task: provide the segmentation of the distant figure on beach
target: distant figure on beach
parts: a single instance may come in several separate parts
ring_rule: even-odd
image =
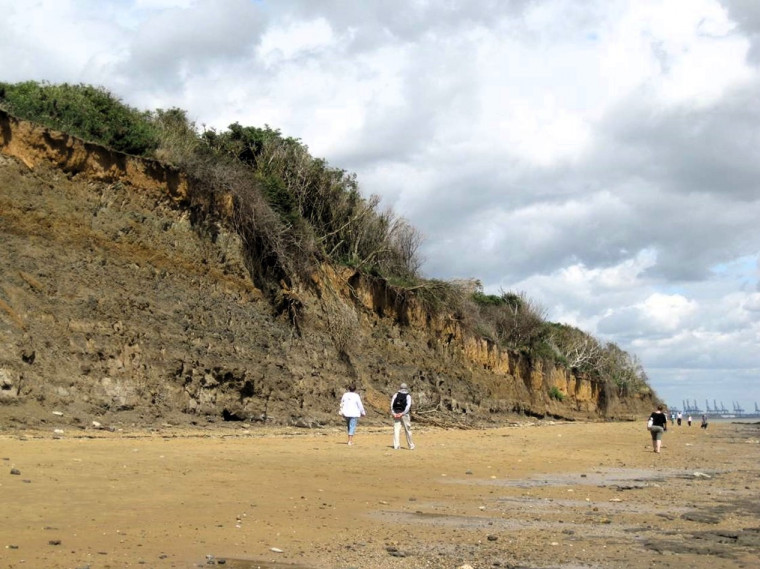
[[[412,441],[410,411],[412,403],[412,399],[406,383],[402,383],[397,391],[391,399],[391,412],[394,421],[393,444],[394,449],[400,449],[400,432],[403,427],[409,449],[413,450],[415,446]]]
[[[675,412],[672,412],[670,413],[671,425],[673,425],[675,424]]]
[[[687,423],[689,427],[692,425],[692,417],[690,414],[687,419]]]
[[[679,411],[677,414],[677,425],[680,426],[681,426],[682,422],[682,418],[683,416],[681,412]]]
[[[358,423],[360,417],[366,415],[360,396],[355,392],[356,386],[352,384],[348,387],[348,391],[344,393],[341,399],[339,412],[344,418],[346,422],[348,440],[346,445],[353,445],[353,439]]]
[[[701,428],[703,429],[707,429],[708,425],[707,417],[704,413],[701,417]]]
[[[663,433],[667,430],[667,417],[663,410],[663,405],[658,405],[657,410],[650,415],[651,426],[649,428],[651,436],[654,453],[660,453]]]

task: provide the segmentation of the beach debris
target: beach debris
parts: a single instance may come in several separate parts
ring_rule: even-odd
[[[64,413],[60,411],[53,411],[52,414],[60,417],[64,415]]]
[[[490,533],[487,537],[487,540],[490,541],[494,542],[498,540],[498,536],[491,534]]]
[[[54,434],[60,435],[64,434],[64,430],[60,429],[54,429]]]
[[[696,470],[693,474],[693,477],[696,478],[704,478],[709,479],[713,477],[705,473],[697,471]]]
[[[270,550],[271,551],[275,553],[282,553],[285,551],[281,549],[276,547],[271,547]]]
[[[15,468],[11,468],[10,473],[12,475],[21,475],[21,471],[19,469]]]
[[[62,541],[59,539],[53,539],[49,540],[48,544],[52,546],[56,546],[61,545]]]
[[[456,569],[473,569],[473,567],[472,566],[468,564],[465,564],[461,566]]]
[[[387,553],[392,556],[395,557],[403,558],[407,556],[407,554],[396,547],[394,546],[387,546],[386,549]]]

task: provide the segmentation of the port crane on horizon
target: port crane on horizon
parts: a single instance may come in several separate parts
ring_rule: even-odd
[[[721,401],[720,406],[714,398],[712,408],[710,407],[709,400],[705,400],[706,405],[705,412],[709,414],[710,413],[729,413],[728,409],[724,406],[726,405]]]
[[[680,410],[674,406],[669,406],[667,410],[674,415],[680,411],[685,415],[699,415],[704,414],[716,416],[721,416],[725,418],[742,417],[760,417],[760,407],[757,402],[754,402],[754,411],[747,412],[738,401],[732,401],[732,411],[726,408],[725,404],[721,401],[719,405],[715,398],[711,407],[709,399],[705,399],[705,411],[699,408],[696,400],[691,400],[687,399],[682,401],[682,406]]]
[[[687,400],[682,401],[683,405],[683,412],[687,414],[691,413],[692,414],[700,414],[704,412],[698,407],[698,405],[695,399],[693,402],[687,399]]]

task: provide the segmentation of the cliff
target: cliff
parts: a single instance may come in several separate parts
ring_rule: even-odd
[[[13,426],[47,421],[54,410],[71,422],[87,427],[92,422],[177,423],[237,420],[306,426],[337,423],[337,402],[349,381],[355,381],[364,398],[371,420],[385,420],[390,396],[402,381],[409,383],[414,396],[416,421],[440,424],[500,423],[520,415],[599,419],[628,417],[649,407],[649,398],[620,399],[599,383],[547,362],[500,350],[491,343],[465,334],[454,317],[428,315],[413,295],[403,295],[383,281],[348,269],[323,265],[312,274],[310,282],[288,288],[284,283],[275,302],[253,285],[239,239],[224,223],[229,202],[205,203],[182,172],[159,162],[131,157],[0,113],[0,425]],[[548,396],[553,387],[566,396],[561,400]]]

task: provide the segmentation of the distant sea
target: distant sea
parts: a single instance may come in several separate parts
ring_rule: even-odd
[[[708,416],[708,422],[733,423],[760,423],[760,416],[750,417],[735,417],[731,418],[717,417],[712,417]],[[698,418],[693,416],[693,427],[695,423],[698,426],[701,422],[701,414]]]

